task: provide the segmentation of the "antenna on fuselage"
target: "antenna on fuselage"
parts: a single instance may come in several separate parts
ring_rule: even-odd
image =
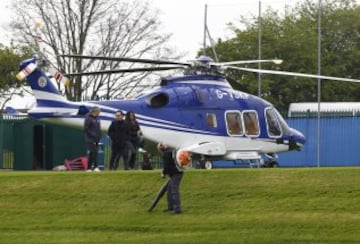
[[[218,60],[217,54],[215,48],[215,43],[212,37],[211,36],[207,23],[207,4],[205,4],[204,21],[204,32],[203,49],[203,55],[206,56],[206,40],[208,36],[210,43],[212,51],[213,54],[216,62],[220,62]]]

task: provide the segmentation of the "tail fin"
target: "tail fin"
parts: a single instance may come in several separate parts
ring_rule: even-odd
[[[5,108],[6,114],[10,115],[14,115],[18,114],[18,111],[12,107],[9,107],[9,106]]]
[[[37,101],[37,105],[40,106],[44,102],[48,103],[50,101],[66,102],[66,98],[61,94],[53,82],[49,78],[38,66],[38,61],[36,57],[21,62],[20,67],[19,66],[20,71],[17,75],[17,79],[22,79],[26,77]]]

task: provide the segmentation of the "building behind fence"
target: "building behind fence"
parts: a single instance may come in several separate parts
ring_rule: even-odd
[[[291,166],[301,167],[312,166],[360,166],[360,158],[357,153],[360,146],[360,102],[322,102],[320,105],[320,147],[318,147],[318,112],[319,104],[314,102],[310,103],[304,103],[293,103],[289,105],[288,117],[287,121],[290,126],[300,131],[305,135],[307,142],[300,152],[292,152],[280,154],[280,165],[285,166]],[[320,153],[320,160],[318,163],[318,149]]]
[[[328,117],[320,119],[320,166],[360,166],[360,117]],[[292,127],[302,132],[305,136],[307,141],[304,147],[299,151],[284,153],[279,154],[280,166],[298,167],[317,166],[318,164],[317,156],[318,144],[318,123],[317,118],[288,118],[287,121],[290,127]]]

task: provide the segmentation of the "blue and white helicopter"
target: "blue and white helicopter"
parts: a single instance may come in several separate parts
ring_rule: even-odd
[[[138,94],[134,99],[119,100],[72,102],[63,97],[54,84],[38,64],[42,63],[36,57],[23,61],[20,65],[20,76],[27,78],[38,104],[27,113],[32,117],[51,122],[78,127],[82,127],[85,116],[91,107],[97,106],[101,108],[101,127],[103,131],[107,131],[116,111],[134,111],[141,128],[144,138],[156,142],[162,142],[177,150],[176,156],[179,165],[184,166],[179,156],[183,152],[191,153],[193,158],[210,159],[245,159],[258,157],[262,154],[269,154],[300,149],[305,144],[305,138],[303,134],[287,125],[285,121],[273,105],[257,96],[234,90],[222,73],[226,69],[264,73],[336,80],[357,81],[352,79],[279,71],[253,69],[240,67],[235,65],[250,63],[269,62],[268,60],[238,61],[223,63],[216,63],[206,56],[202,56],[197,60],[189,62],[177,62],[161,60],[101,57],[70,55],[62,55],[71,58],[79,58],[109,60],[128,62],[133,62],[156,65],[152,67],[81,73],[68,75],[89,75],[109,73],[181,69],[185,70],[182,75],[162,78],[159,86]],[[269,60],[275,63],[280,60]]]

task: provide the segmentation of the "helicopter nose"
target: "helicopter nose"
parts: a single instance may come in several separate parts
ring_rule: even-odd
[[[306,140],[305,136],[300,132],[295,129],[291,128],[290,130],[289,137],[289,150],[298,150],[305,144]]]

